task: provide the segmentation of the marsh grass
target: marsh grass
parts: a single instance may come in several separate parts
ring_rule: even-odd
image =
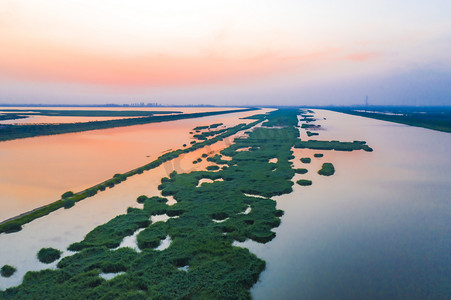
[[[293,184],[291,180],[295,172],[291,167],[292,147],[300,133],[295,127],[298,110],[280,110],[270,113],[265,127],[257,128],[246,138],[235,139],[235,143],[220,153],[233,158],[225,163],[228,167],[215,172],[201,171],[179,174],[175,173],[163,179],[159,187],[163,195],[172,195],[178,202],[169,207],[165,197],[139,197],[139,201],[144,203],[143,209],[129,208],[126,214],[117,217],[93,230],[80,242],[72,244],[69,249],[79,252],[60,260],[57,270],[45,270],[38,272],[28,272],[20,286],[0,292],[0,298],[8,299],[25,298],[47,298],[58,299],[74,297],[85,298],[208,299],[250,299],[249,290],[265,267],[265,262],[258,258],[247,249],[232,246],[232,242],[250,239],[264,244],[276,237],[273,228],[279,226],[283,211],[276,209],[276,202],[269,197],[291,192]],[[116,248],[125,237],[130,235],[140,228],[145,228],[137,236],[138,246],[142,251],[138,253],[130,248]],[[165,213],[169,216],[179,216],[163,222],[149,223],[150,216]],[[168,236],[173,241],[164,251],[155,251],[155,246]],[[197,187],[198,181],[203,178],[224,180]],[[98,274],[125,272],[107,281]],[[236,151],[244,147],[255,147],[254,151]],[[189,272],[178,269],[189,264]],[[273,157],[277,158],[277,164],[267,162]],[[248,214],[242,214],[248,207],[252,208]],[[259,197],[246,196],[245,193],[263,196]],[[212,219],[222,219],[222,223],[216,223]]]
[[[325,176],[330,176],[334,174],[335,173],[335,169],[332,163],[323,163],[322,167],[318,172],[318,174]]]
[[[6,278],[10,277],[16,272],[16,268],[12,266],[8,265],[4,265],[0,270],[1,276],[6,277]]]
[[[314,140],[302,141],[298,140],[295,145],[295,148],[302,148],[320,150],[326,150],[347,151],[362,150],[370,152],[374,150],[363,141],[344,142],[334,141],[320,141]]]
[[[307,164],[311,163],[311,158],[307,157],[303,158],[301,158],[300,161],[305,164]]]
[[[40,262],[48,264],[53,262],[60,258],[61,254],[61,251],[58,250],[53,248],[41,248],[37,254],[37,257]]]
[[[312,185],[312,181],[311,180],[301,179],[297,181],[297,185],[298,184],[302,186],[308,186]]]

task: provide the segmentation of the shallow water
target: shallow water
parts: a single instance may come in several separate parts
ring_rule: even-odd
[[[141,166],[154,160],[164,152],[173,149],[181,149],[184,143],[189,147],[192,140],[191,129],[200,125],[208,125],[220,122],[227,126],[233,126],[242,123],[249,123],[253,120],[242,120],[241,117],[257,114],[262,111],[250,111],[252,112],[237,113],[199,118],[108,129],[39,137],[0,142],[0,221],[59,199],[61,194],[69,190],[76,192],[94,185],[112,177],[115,173],[122,173]],[[209,109],[216,110],[221,108]]]
[[[264,245],[253,242],[235,243],[249,249],[267,262],[266,269],[261,275],[259,281],[250,291],[255,299],[446,299],[449,295],[451,268],[450,252],[451,248],[450,222],[451,216],[451,155],[451,134],[321,110],[315,116],[328,119],[318,122],[325,130],[310,139],[347,141],[364,140],[375,150],[371,153],[360,151],[348,152],[322,151],[295,149],[295,166],[309,169],[308,174],[295,174],[294,181],[303,178],[312,180],[314,185],[305,187],[295,184],[293,193],[273,198],[277,203],[277,207],[285,211],[281,225],[274,230],[277,235],[274,240]],[[336,170],[335,175],[327,177],[316,174],[323,162],[332,162]],[[312,164],[303,164],[298,160],[302,157],[312,157]],[[323,158],[314,158],[313,153],[325,153]],[[308,139],[304,130],[302,138]]]

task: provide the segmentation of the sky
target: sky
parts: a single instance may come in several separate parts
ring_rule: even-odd
[[[277,0],[194,0],[188,1],[118,0],[0,0],[0,103],[21,104],[90,104],[156,102],[166,105],[206,104],[217,105],[343,105],[364,104],[367,95],[371,105],[451,105],[451,1],[447,0],[390,0],[369,1],[347,0]]]

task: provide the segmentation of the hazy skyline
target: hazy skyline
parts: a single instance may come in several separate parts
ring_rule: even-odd
[[[363,104],[367,94],[372,104],[417,105],[451,105],[451,2],[438,0],[427,1],[380,1],[373,3],[349,0],[339,2],[328,0],[314,3],[306,1],[167,1],[163,3],[151,1],[98,0],[94,1],[0,0],[0,103],[91,104],[145,102],[158,102],[164,104],[261,105],[318,105]]]

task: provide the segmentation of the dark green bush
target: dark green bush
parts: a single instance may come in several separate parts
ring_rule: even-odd
[[[308,164],[311,162],[311,158],[307,157],[303,158],[302,158],[299,160],[303,163]]]
[[[5,233],[11,233],[20,231],[22,229],[22,225],[20,223],[16,222],[12,221],[14,222],[9,222],[3,225],[2,228]]]
[[[308,186],[312,185],[312,181],[311,180],[301,179],[297,181],[297,185],[298,184],[302,186]]]
[[[138,203],[144,203],[148,198],[147,196],[143,195],[142,195],[138,197],[137,200]]]
[[[308,172],[308,170],[304,168],[298,168],[294,170],[296,174],[304,174]]]
[[[66,199],[68,200],[64,200],[63,203],[63,207],[66,209],[68,209],[74,206],[75,205],[75,201],[71,199]]]
[[[43,248],[38,252],[37,257],[40,262],[48,264],[51,263],[60,258],[61,254],[61,251],[58,250],[53,248]]]
[[[330,176],[334,174],[335,172],[335,171],[334,167],[332,163],[323,163],[322,167],[318,172],[318,174],[325,176]]]
[[[61,197],[64,198],[62,199],[68,198],[74,195],[75,194],[71,191],[66,191],[68,192],[63,193]]]
[[[211,166],[207,166],[206,169],[210,171],[217,170],[219,170],[219,166],[215,165]]]
[[[16,268],[12,266],[8,265],[4,265],[4,267],[3,265],[0,271],[1,275],[1,276],[5,277],[9,277],[13,275],[16,271]]]
[[[325,155],[321,153],[316,153],[315,152],[314,157],[319,158],[323,157]]]

